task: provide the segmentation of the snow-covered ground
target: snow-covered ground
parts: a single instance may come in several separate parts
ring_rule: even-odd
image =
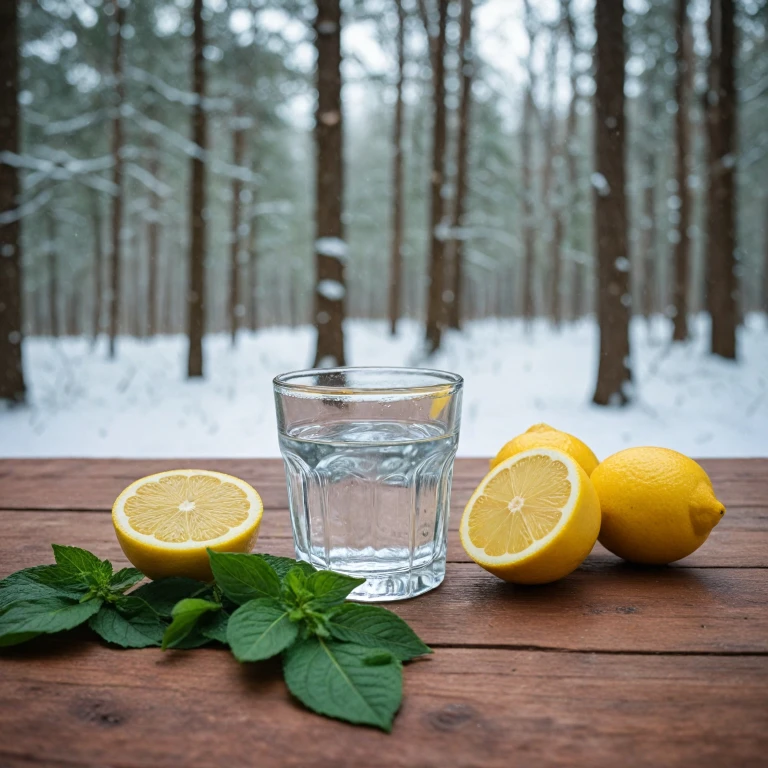
[[[695,339],[690,344],[669,346],[669,323],[659,317],[650,329],[641,319],[632,326],[633,360],[637,399],[629,409],[602,409],[589,404],[596,370],[597,332],[592,320],[555,332],[542,320],[526,335],[520,322],[487,320],[469,324],[464,333],[447,336],[445,347],[428,365],[457,372],[466,378],[459,454],[469,456],[492,454],[508,439],[540,420],[582,437],[601,458],[630,445],[661,444],[695,456],[768,456],[768,329],[765,318],[754,316],[740,332],[740,363],[734,364],[705,355],[706,321],[695,323]],[[93,351],[87,340],[25,341],[26,374],[30,389],[30,405],[0,412],[0,452],[1,456],[220,457],[278,456],[271,379],[278,373],[307,366],[314,337],[311,328],[264,330],[253,336],[244,333],[233,350],[226,335],[206,338],[206,379],[191,382],[184,379],[186,345],[183,337],[165,337],[146,342],[121,338],[118,359],[110,363],[101,344]],[[414,365],[423,330],[415,323],[404,323],[398,338],[391,339],[383,322],[354,321],[347,326],[350,365]]]

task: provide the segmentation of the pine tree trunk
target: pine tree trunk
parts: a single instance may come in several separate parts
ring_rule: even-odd
[[[115,83],[116,102],[112,128],[113,185],[117,189],[112,201],[111,224],[111,282],[109,294],[109,357],[114,358],[116,354],[116,342],[119,329],[120,305],[121,236],[123,208],[123,160],[121,154],[123,142],[123,132],[121,112],[125,96],[123,77],[123,41],[122,32],[125,21],[125,9],[122,3],[115,1],[114,5],[115,11],[115,29],[113,49],[113,75]]]
[[[562,194],[562,213],[570,247],[573,248],[575,236],[573,211],[578,200],[579,177],[577,164],[578,152],[577,146],[578,98],[577,82],[578,74],[575,64],[577,46],[575,25],[570,6],[570,0],[561,0],[561,16],[564,20],[570,49],[569,72],[569,82],[571,94],[566,122],[564,142],[566,167],[566,177]],[[576,320],[577,304],[576,290],[580,284],[578,279],[581,273],[577,262],[570,260],[570,292],[569,317]],[[563,297],[562,289],[558,296],[556,323],[558,317],[563,318]],[[558,251],[558,257],[562,265],[564,257],[561,241]]]
[[[433,139],[432,154],[430,220],[430,243],[427,297],[426,350],[429,355],[439,349],[446,320],[444,292],[445,287],[444,238],[442,232],[444,214],[443,189],[445,178],[446,127],[445,81],[445,63],[444,59],[448,10],[448,0],[438,0],[439,22],[437,38],[430,39],[433,87]]]
[[[22,362],[22,281],[21,224],[17,219],[0,225],[0,333],[0,400],[23,403],[26,394]],[[0,3],[0,154],[6,152],[21,155],[18,95],[19,91],[19,61],[20,39],[18,23],[18,2],[14,1]],[[0,211],[8,212],[16,210],[21,189],[18,169],[10,164],[0,163]]]
[[[56,238],[57,237],[56,224],[52,212],[49,211],[46,216],[47,232],[46,250],[48,275],[48,306],[50,335],[54,338],[58,338],[60,334],[59,309],[58,258]]]
[[[736,123],[735,76],[734,70],[735,46],[734,0],[712,0],[709,26],[711,51],[709,94],[710,116],[709,131],[710,147],[708,233],[708,300],[712,319],[711,338],[711,352],[727,359],[736,359],[737,295],[737,281],[734,273],[736,248],[734,182]]]
[[[240,226],[241,200],[242,183],[236,176],[232,181],[232,200],[230,238],[229,312],[229,322],[232,346],[235,346],[240,322],[239,271],[240,246],[241,240],[239,232]],[[235,117],[235,126],[232,132],[233,157],[233,165],[239,168],[242,164],[245,146],[245,133],[240,122],[242,116],[240,110],[236,108]]]
[[[205,160],[198,156],[191,159],[190,241],[189,250],[189,289],[187,294],[188,350],[188,378],[203,377],[203,350],[202,345],[205,320],[205,220],[203,215],[205,206]],[[193,90],[197,97],[192,113],[192,141],[204,154],[207,149],[207,120],[203,103],[205,96],[205,69],[203,52],[205,45],[203,13],[203,0],[193,0],[193,49],[192,56]]]
[[[535,118],[533,57],[532,52],[535,42],[535,34],[529,0],[525,1],[525,24],[529,40],[529,53],[527,59],[528,80],[524,96],[521,133],[522,188],[520,192],[522,204],[523,254],[523,317],[528,328],[535,315],[535,306],[533,286],[533,277],[536,246],[534,224],[534,193],[532,176],[533,126]]]
[[[147,302],[147,336],[152,337],[158,333],[158,319],[157,315],[158,303],[159,245],[160,198],[155,191],[150,189],[148,218],[146,232],[148,265],[146,304]],[[153,142],[150,148],[153,154],[149,166],[149,172],[154,178],[159,179],[160,167],[160,160]]]
[[[36,286],[33,296],[34,308],[34,336],[44,336],[46,328],[45,319],[45,298],[44,293],[40,286]]]
[[[249,257],[249,304],[250,330],[255,332],[258,327],[258,262],[257,217],[252,210],[250,218],[249,231],[248,251]],[[255,209],[257,190],[253,190],[252,203]]]
[[[564,215],[564,186],[560,167],[565,149],[564,143],[568,137],[558,140],[556,133],[557,118],[555,89],[556,85],[558,42],[559,31],[553,30],[548,63],[548,99],[549,113],[547,127],[547,180],[545,185],[546,193],[544,200],[551,226],[549,237],[549,259],[550,273],[547,286],[549,295],[549,312],[555,329],[560,326],[562,313],[560,300],[562,271],[562,244],[565,228]]]
[[[462,0],[460,26],[459,57],[461,72],[461,83],[458,122],[456,196],[452,226],[454,242],[453,254],[454,258],[448,324],[450,328],[460,329],[462,321],[462,296],[463,292],[465,239],[464,232],[468,176],[469,134],[471,106],[471,91],[474,74],[474,54],[472,44],[472,22],[473,0]]]
[[[101,205],[99,195],[96,191],[91,190],[91,205],[90,203],[92,222],[93,252],[93,281],[92,324],[92,345],[96,344],[102,329],[103,287],[103,272],[104,258]]]
[[[623,14],[623,0],[597,2],[595,8],[595,24],[597,35],[595,50],[595,150],[596,172],[605,179],[606,187],[597,186],[593,192],[598,281],[598,320],[600,332],[600,355],[597,382],[593,401],[599,405],[622,405],[629,402],[631,377],[629,336],[630,302],[627,238],[627,215],[625,191],[625,154],[624,75],[625,60]]]
[[[765,197],[766,207],[763,223],[763,261],[762,284],[762,309],[768,319],[768,192]]]
[[[69,297],[66,316],[66,335],[70,337],[76,337],[80,336],[80,324],[79,319],[81,303],[81,297],[79,287],[80,281],[76,275],[72,280],[72,285]]]
[[[643,282],[641,296],[644,316],[648,319],[659,309],[657,297],[657,278],[656,274],[657,252],[656,190],[657,178],[656,148],[654,140],[650,138],[650,145],[647,149],[645,161],[645,173],[643,197],[643,210],[641,228],[641,249]],[[653,95],[648,95],[648,125],[655,125],[658,118],[658,105]]]
[[[317,58],[317,82],[318,102],[315,129],[316,159],[316,234],[315,249],[316,269],[315,320],[317,332],[317,343],[314,363],[316,367],[345,366],[343,324],[345,313],[345,287],[344,259],[346,247],[342,220],[344,180],[343,171],[343,130],[341,95],[341,15],[340,0],[317,0],[317,13],[315,23]]]
[[[166,254],[165,263],[164,292],[162,304],[162,322],[163,333],[170,334],[177,332],[174,323],[175,275],[173,256],[174,251],[169,250]]]
[[[692,43],[688,34],[687,0],[676,0],[676,38],[677,48],[675,56],[676,67],[675,88],[675,98],[677,105],[675,120],[676,152],[675,168],[676,196],[681,201],[678,209],[679,221],[675,229],[673,303],[675,309],[673,335],[673,341],[686,341],[689,335],[687,318],[688,314],[689,268],[691,244],[688,232],[690,219],[690,195],[687,182],[689,170],[690,132],[689,107],[690,100],[688,68],[690,64],[690,56],[686,51],[687,46]]]
[[[405,57],[405,13],[402,0],[395,0],[397,6],[398,20],[397,46],[398,70],[393,135],[393,158],[392,238],[389,289],[389,322],[391,335],[396,335],[397,325],[400,315],[402,271],[402,248],[404,221],[403,194],[403,96]]]

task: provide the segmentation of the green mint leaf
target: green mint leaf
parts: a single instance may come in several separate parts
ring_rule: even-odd
[[[110,589],[114,591],[121,592],[133,586],[144,578],[142,572],[134,568],[123,568],[112,575],[110,579]]]
[[[217,585],[228,598],[239,605],[254,599],[269,597],[277,598],[280,594],[280,580],[277,574],[265,560],[258,556],[246,554],[221,553],[208,549],[210,564]]]
[[[160,645],[166,625],[161,616],[143,599],[132,595],[119,598],[116,602],[103,604],[97,614],[92,617],[89,623],[90,628],[106,641],[124,648],[142,648]]]
[[[213,589],[210,585],[200,581],[183,577],[169,577],[144,584],[131,592],[128,596],[140,598],[150,605],[155,612],[161,616],[170,618],[175,605],[183,599],[197,597],[208,599],[213,596]]]
[[[292,567],[283,578],[281,586],[281,600],[288,606],[294,608],[299,608],[312,597],[312,593],[307,590],[305,586],[308,574],[305,570],[299,567]]]
[[[290,620],[289,613],[281,603],[272,598],[262,598],[247,602],[236,610],[229,619],[227,629],[227,640],[236,658],[242,662],[263,660],[278,654],[293,643],[298,635],[298,625]]]
[[[171,624],[166,629],[162,641],[162,650],[175,646],[188,636],[202,616],[209,612],[222,610],[219,603],[197,598],[188,598],[181,601],[173,608]]]
[[[20,643],[40,634],[49,634],[71,629],[85,622],[99,610],[102,602],[99,598],[80,603],[75,603],[63,597],[48,597],[35,600],[16,602],[4,610],[0,615],[0,646],[8,646]]]
[[[270,565],[282,581],[292,568],[298,567],[308,576],[316,570],[313,566],[306,562],[285,557],[274,556],[267,554],[258,554],[257,556],[263,559],[266,563]]]
[[[326,617],[326,625],[335,639],[368,647],[385,649],[401,661],[405,661],[420,655],[432,653],[431,649],[423,643],[405,621],[390,611],[378,606],[345,603]]]
[[[65,587],[61,589],[56,586],[57,582],[58,565],[42,565],[18,571],[0,581],[0,611],[15,602],[34,600],[50,597],[60,597],[65,596],[77,600],[85,592],[85,588],[75,590]]]
[[[393,663],[397,661],[396,657],[389,652],[385,651],[375,652],[363,659],[363,664],[367,666],[381,666]]]
[[[311,709],[321,714],[353,723],[371,725],[389,732],[402,698],[402,666],[393,658],[390,663],[372,665],[365,661],[387,651],[373,652],[370,648],[311,637],[290,647],[284,654],[284,677],[290,692]]]
[[[223,611],[221,611],[203,618],[198,626],[201,635],[207,639],[217,641],[223,644],[228,645],[227,633],[229,616]]]
[[[108,561],[103,561],[90,552],[77,547],[53,544],[52,546],[56,562],[62,573],[70,577],[74,583],[81,583],[89,587],[93,586],[98,587],[107,585],[112,574],[112,564]]]
[[[365,578],[356,578],[331,571],[319,571],[314,573],[306,579],[305,588],[314,595],[307,605],[313,610],[324,610],[342,603],[353,590],[365,582]]]

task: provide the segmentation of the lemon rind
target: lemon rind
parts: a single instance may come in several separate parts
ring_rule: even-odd
[[[222,472],[198,469],[174,469],[150,475],[136,480],[121,492],[112,506],[112,517],[114,525],[125,536],[135,542],[170,552],[182,552],[198,550],[203,546],[213,548],[237,538],[260,524],[263,514],[263,502],[257,491],[242,479]],[[211,476],[235,485],[245,493],[251,505],[251,509],[245,520],[217,538],[203,541],[170,542],[162,541],[154,536],[138,532],[130,524],[124,510],[127,499],[134,495],[137,488],[166,477],[180,475],[188,476],[201,475]]]
[[[484,478],[466,505],[460,524],[460,538],[465,549],[475,562],[481,565],[498,566],[507,566],[525,561],[539,551],[547,547],[567,524],[573,513],[582,490],[582,481],[578,469],[578,462],[569,455],[557,449],[545,448],[533,448],[508,458],[494,467]],[[567,478],[571,485],[571,493],[566,504],[561,509],[561,518],[552,530],[544,537],[518,553],[490,557],[486,552],[473,544],[469,535],[469,510],[483,493],[491,479],[525,457],[545,455],[564,464],[568,471]]]

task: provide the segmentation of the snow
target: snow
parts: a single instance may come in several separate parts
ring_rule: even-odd
[[[643,320],[632,321],[632,357],[636,402],[628,408],[599,408],[590,404],[597,360],[597,333],[593,320],[584,320],[557,333],[544,321],[537,321],[528,335],[519,320],[469,322],[463,332],[446,334],[443,351],[428,361],[414,359],[423,337],[422,325],[403,320],[398,337],[390,338],[384,321],[351,321],[346,324],[348,361],[355,365],[407,365],[418,363],[457,372],[466,377],[459,455],[489,455],[531,424],[543,421],[582,437],[601,458],[630,445],[664,445],[694,456],[768,456],[768,324],[763,316],[749,316],[739,338],[741,362],[737,364],[705,355],[707,324],[702,318],[693,320],[694,342],[670,346],[671,323],[655,317],[650,330]],[[184,337],[161,337],[151,341],[119,339],[117,361],[107,361],[105,339],[92,351],[86,339],[24,340],[26,372],[30,388],[30,406],[0,411],[0,456],[219,457],[278,456],[271,380],[276,374],[307,366],[314,353],[314,329],[304,327],[296,329],[276,328],[243,335],[233,350],[226,334],[210,336],[205,341],[207,379],[194,381],[184,380],[186,345]]]
[[[323,237],[315,240],[315,251],[320,255],[337,259],[343,261],[347,259],[348,255],[348,246],[345,241],[337,237]]]
[[[318,282],[316,289],[318,294],[331,301],[337,301],[343,299],[346,293],[346,290],[344,285],[338,281],[329,279],[325,279]]]

